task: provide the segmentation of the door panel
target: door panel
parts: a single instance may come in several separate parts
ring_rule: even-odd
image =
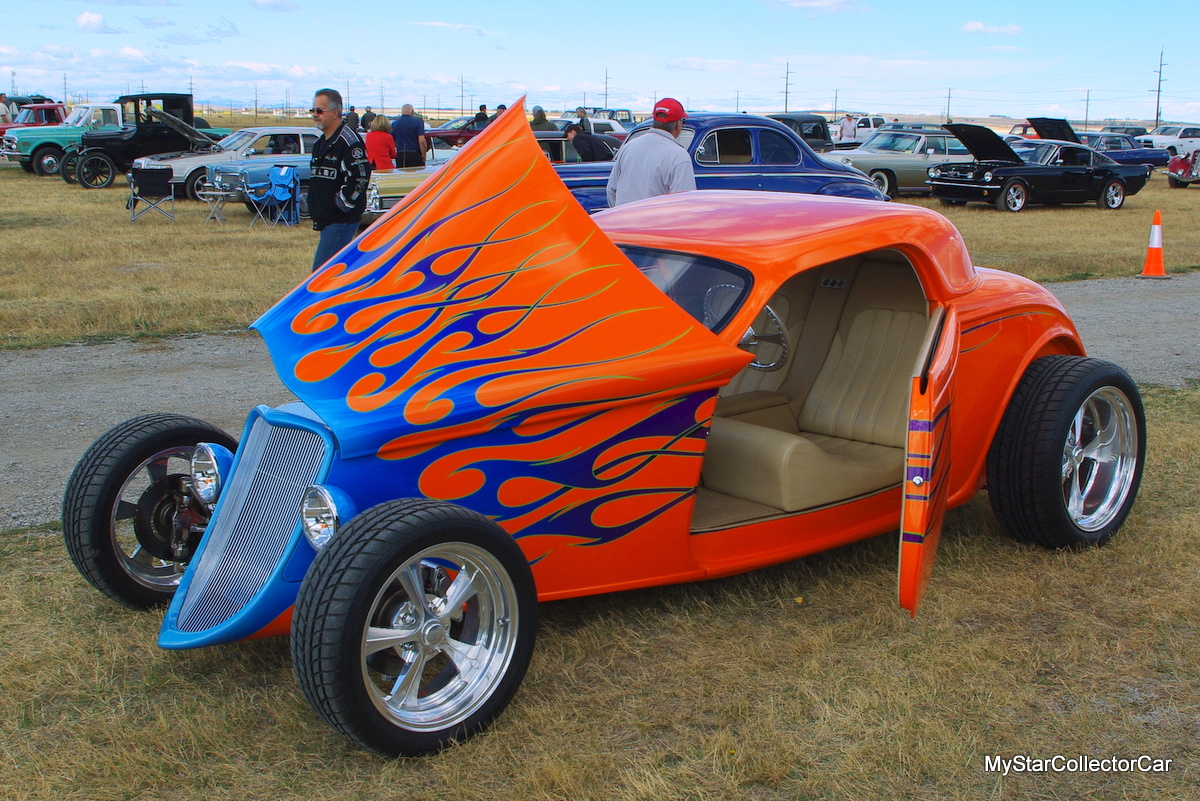
[[[930,328],[930,341],[923,348],[922,369],[912,378],[900,543],[900,557],[898,587],[900,605],[914,616],[924,594],[933,565],[945,514],[950,472],[951,410],[954,392],[954,376],[959,347],[959,333],[956,309],[936,308]]]

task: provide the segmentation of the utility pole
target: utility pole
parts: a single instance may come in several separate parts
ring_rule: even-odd
[[[1159,127],[1161,114],[1161,90],[1163,79],[1162,74],[1164,65],[1163,58],[1163,49],[1160,47],[1160,57],[1159,66],[1157,71],[1158,77],[1156,93],[1156,109],[1154,127]]]
[[[1084,132],[1088,129],[1090,113],[1090,89],[1087,89],[1085,96],[1085,107]]]
[[[255,124],[257,124],[258,118],[258,100],[259,99],[257,82],[254,85],[254,116]]]
[[[950,113],[951,91],[951,88],[947,88],[946,116],[946,121],[948,124],[951,120]]]
[[[67,75],[65,72],[63,75],[63,103],[65,104],[69,102],[69,99],[67,83]]]
[[[350,79],[347,79],[346,84],[346,90],[345,94],[344,103],[347,108],[350,104]]]
[[[740,90],[735,90],[735,113],[740,113]]]
[[[838,118],[838,98],[839,90],[835,88],[835,92],[833,104],[833,109],[832,116],[835,122]]]
[[[464,101],[465,85],[462,74],[460,74],[460,116],[465,115],[465,103]]]
[[[785,74],[784,78],[785,84],[784,92],[785,100],[784,113],[786,114],[789,109],[790,70],[790,62],[785,62]]]
[[[604,94],[604,108],[609,108],[609,92],[608,88],[609,84],[609,76],[607,68],[605,71]]]

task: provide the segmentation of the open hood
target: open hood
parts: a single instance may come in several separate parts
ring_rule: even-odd
[[[956,123],[948,123],[944,127],[963,143],[978,161],[998,161],[1020,164],[1024,162],[997,133],[990,129],[979,125]]]
[[[1028,121],[1042,139],[1058,140],[1076,143],[1080,143],[1080,140],[1070,124],[1066,119],[1050,118],[1028,118]]]
[[[155,107],[146,108],[147,115],[169,127],[187,138],[193,144],[193,149],[206,150],[220,149],[212,138],[205,135],[195,128],[176,117]]]
[[[711,333],[646,279],[575,200],[542,152],[526,120],[523,103],[518,101],[395,207],[252,325],[262,334],[281,380],[334,431],[344,457],[372,453],[394,459],[449,438],[503,429],[530,436],[588,408],[603,408],[721,386],[749,360],[749,355]]]

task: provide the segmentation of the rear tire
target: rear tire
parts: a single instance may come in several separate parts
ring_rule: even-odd
[[[1120,528],[1134,503],[1141,478],[1145,453],[1145,418],[1137,386],[1123,369],[1107,361],[1055,354],[1034,361],[1022,377],[1008,405],[987,458],[987,479],[990,501],[996,515],[1015,540],[1055,548],[1102,545]]]
[[[200,169],[193,172],[186,180],[185,185],[186,196],[193,201],[198,201],[202,200],[199,193],[207,188],[206,170]]]
[[[61,178],[69,185],[77,185],[76,173],[79,159],[79,152],[72,150],[65,154],[59,172]]]
[[[116,178],[117,168],[114,160],[106,152],[94,152],[80,155],[75,174],[78,182],[83,187],[93,189],[101,189],[110,187]]]
[[[1125,199],[1125,187],[1123,183],[1117,180],[1110,180],[1104,187],[1096,202],[1097,207],[1101,209],[1116,210],[1122,207]]]

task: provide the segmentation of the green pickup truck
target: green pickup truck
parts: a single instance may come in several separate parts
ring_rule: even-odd
[[[0,156],[20,163],[24,169],[42,176],[57,175],[67,149],[78,150],[85,132],[109,129],[115,131],[125,127],[162,126],[143,113],[147,107],[158,108],[201,130],[215,140],[229,134],[232,130],[208,127],[207,122],[194,116],[193,100],[191,94],[168,94],[159,93],[122,96],[111,103],[78,103],[62,125],[14,129],[6,132],[0,145]],[[164,152],[173,149],[187,149],[188,145],[174,142],[165,137],[163,141]]]

